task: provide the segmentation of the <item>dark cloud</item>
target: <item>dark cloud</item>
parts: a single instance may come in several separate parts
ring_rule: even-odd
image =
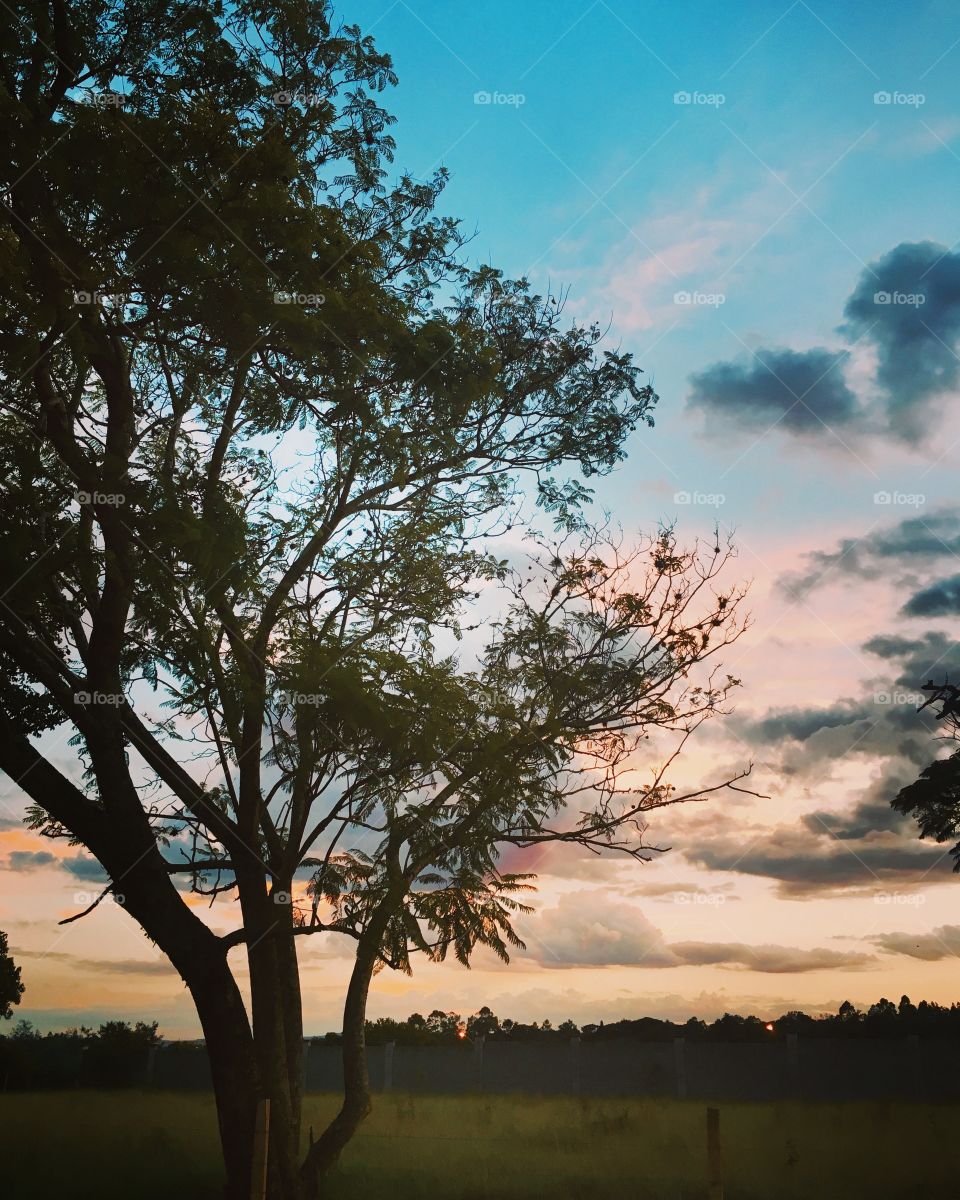
[[[801,352],[784,349],[757,350],[752,361],[742,364],[717,362],[690,378],[692,390],[687,405],[740,426],[766,429],[775,424],[794,434],[821,433],[825,426],[847,426],[860,416],[857,400],[844,381],[842,369],[848,356],[845,351],[837,352],[817,348]]]
[[[887,759],[902,758],[915,765],[925,765],[931,755],[930,741],[936,722],[929,715],[916,713],[922,699],[915,685],[908,690],[886,679],[876,692],[857,700],[847,699],[828,706],[772,710],[762,717],[748,719],[730,718],[730,727],[739,739],[763,754],[764,765],[786,776],[820,774],[834,761],[854,755]]]
[[[109,881],[109,877],[99,862],[91,857],[80,855],[71,858],[61,860],[60,864],[64,870],[76,878],[86,882],[105,883]]]
[[[955,509],[942,509],[922,516],[907,517],[893,525],[872,531],[863,537],[842,539],[833,550],[813,552],[805,556],[806,564],[800,571],[787,573],[778,581],[781,589],[792,598],[802,597],[821,582],[837,582],[837,577],[851,576],[866,580],[888,579],[901,580],[907,572],[931,566],[940,560],[960,558],[960,512]]]
[[[104,883],[110,881],[108,876],[98,861],[86,855],[78,855],[68,858],[62,858],[48,851],[36,851],[16,850],[10,852],[3,862],[3,868],[16,872],[27,872],[51,866],[57,866],[76,878],[87,882]]]
[[[925,681],[935,673],[942,676],[943,672],[960,673],[960,644],[938,631],[928,631],[920,637],[912,638],[897,634],[876,636],[863,644],[864,650],[882,659],[891,660],[900,660],[899,673],[895,682],[905,686]]]
[[[917,617],[954,616],[960,614],[960,575],[955,575],[936,582],[915,592],[901,610],[904,616]]]
[[[870,940],[879,948],[890,953],[900,954],[926,961],[936,961],[952,957],[960,957],[960,925],[944,925],[924,933],[892,932],[873,936]]]
[[[842,841],[850,841],[865,838],[874,833],[903,831],[909,828],[908,821],[891,807],[890,801],[899,789],[885,780],[859,801],[850,813],[839,813],[823,810],[807,813],[801,817],[801,822],[806,829],[817,835],[825,832]]]
[[[960,363],[954,351],[960,334],[960,255],[935,242],[902,243],[865,269],[844,308],[846,322],[841,331],[851,339],[861,338],[877,349],[877,382],[883,390],[884,410],[891,430],[901,439],[920,441],[926,432],[925,401],[930,397],[955,388],[960,377]]]
[[[731,718],[731,724],[739,735],[753,744],[763,745],[780,742],[786,739],[803,742],[824,729],[844,727],[876,716],[871,705],[849,701],[841,701],[832,706],[771,710],[761,718],[747,719]]]
[[[935,885],[950,875],[951,863],[948,850],[891,834],[846,839],[827,827],[817,832],[803,821],[796,826],[769,828],[746,828],[735,832],[703,837],[699,844],[683,848],[687,860],[711,870],[730,871],[776,880],[782,898],[796,899],[847,891],[876,892],[910,884]]]
[[[59,861],[57,857],[48,851],[13,851],[8,854],[4,863],[4,868],[16,872],[30,871],[54,864]]]

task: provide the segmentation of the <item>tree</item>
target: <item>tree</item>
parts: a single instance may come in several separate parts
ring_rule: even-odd
[[[25,985],[20,981],[21,969],[15,965],[13,958],[8,954],[8,940],[5,932],[0,931],[0,1018],[9,1019],[13,1016],[13,1006],[18,1005],[25,990]]]
[[[194,1000],[210,1057],[229,1197],[247,1197],[257,1102],[270,1099],[269,1193],[274,1200],[311,1197],[371,1106],[364,1045],[367,992],[376,969],[410,970],[414,955],[467,962],[479,944],[507,959],[527,879],[498,868],[504,848],[563,843],[645,859],[647,813],[735,786],[741,777],[682,792],[665,775],[701,722],[721,713],[736,681],[717,672],[715,656],[742,631],[741,593],[717,582],[732,550],[719,542],[682,549],[669,528],[634,546],[583,517],[590,476],[612,469],[657,400],[628,353],[602,348],[599,328],[565,323],[562,300],[465,261],[459,225],[435,210],[445,177],[384,183],[394,147],[377,94],[394,81],[390,60],[353,26],[336,27],[320,0],[215,6],[115,0],[22,2],[13,6],[24,37],[1,48],[4,141],[0,369],[5,383],[1,422],[0,765],[32,801],[33,828],[87,847],[110,877],[100,898],[120,902],[181,975]],[[301,1159],[302,1016],[296,945],[306,935],[353,939],[355,954],[343,1014],[344,1104]],[[189,892],[238,900],[236,929],[220,937],[186,901]],[[451,652],[456,638],[477,624],[480,595],[499,615],[465,665]],[[531,534],[526,571],[494,553],[499,533]],[[78,759],[73,775],[53,765],[45,734],[69,734]],[[251,979],[249,1015],[228,959],[242,947]]]
[[[950,852],[954,860],[954,872],[960,872],[960,749],[945,758],[937,759],[921,771],[917,780],[901,789],[891,802],[893,808],[904,815],[915,818],[922,838],[932,837],[938,843],[956,840]],[[960,735],[960,688],[947,682],[936,684],[931,680],[922,688],[930,694],[920,711],[930,705],[939,705],[936,715],[945,725],[948,737],[956,741]]]

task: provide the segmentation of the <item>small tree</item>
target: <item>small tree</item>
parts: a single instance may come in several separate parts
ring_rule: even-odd
[[[669,528],[634,547],[583,520],[588,477],[612,468],[657,399],[628,354],[601,348],[599,328],[566,323],[561,300],[464,262],[458,225],[434,211],[444,178],[383,183],[393,145],[377,95],[393,78],[389,59],[354,27],[337,28],[320,0],[220,6],[92,0],[73,6],[28,0],[13,5],[23,36],[0,47],[5,203],[0,241],[0,369],[5,383],[1,423],[0,766],[33,801],[33,828],[86,846],[108,873],[107,889],[172,963],[192,993],[210,1057],[230,1198],[248,1197],[256,1103],[270,1099],[270,1197],[311,1197],[370,1107],[364,1040],[367,993],[376,969],[410,970],[415,954],[467,962],[479,944],[507,958],[526,877],[500,871],[503,849],[556,843],[644,858],[647,813],[736,783],[675,792],[665,774],[701,721],[720,713],[735,682],[714,671],[715,655],[741,632],[740,593],[718,582],[730,546],[680,547]],[[343,1015],[344,1106],[303,1158],[300,1151],[303,1027],[296,947],[304,936],[350,938],[356,950]],[[466,665],[448,653],[480,596],[501,614]],[[238,900],[236,929],[218,937],[187,902],[186,891]],[[497,533],[539,529],[525,570],[495,554]],[[74,778],[54,765],[40,734],[65,730],[78,754]],[[227,956],[234,947],[246,953],[252,1007],[248,1015]]]
[[[25,986],[21,981],[21,969],[15,964],[13,959],[8,952],[8,941],[6,932],[0,931],[0,1018],[9,1019],[13,1016],[13,1006],[18,1005],[25,990]]]

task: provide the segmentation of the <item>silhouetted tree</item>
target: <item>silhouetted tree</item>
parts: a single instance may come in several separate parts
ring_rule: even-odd
[[[322,0],[194,5],[145,0],[12,1],[17,34],[0,45],[3,105],[0,469],[0,766],[32,800],[32,827],[86,846],[110,878],[101,897],[121,902],[184,979],[199,1013],[211,1064],[230,1197],[247,1199],[257,1099],[270,1099],[269,1195],[275,1200],[310,1197],[371,1107],[364,1044],[369,981],[381,967],[410,971],[413,955],[467,960],[479,944],[507,959],[525,879],[498,869],[503,849],[563,842],[644,859],[647,814],[736,783],[678,794],[664,775],[701,722],[721,712],[736,681],[713,671],[717,653],[741,632],[740,593],[717,582],[731,547],[715,542],[684,550],[666,529],[635,548],[585,523],[586,478],[611,469],[657,399],[628,353],[602,349],[600,328],[566,323],[562,304],[489,267],[468,268],[457,223],[434,212],[445,177],[384,183],[394,146],[377,96],[394,78],[390,60],[354,27],[336,28]],[[344,1104],[301,1160],[303,1027],[296,944],[308,934],[351,939],[355,954],[343,1011]],[[434,644],[474,620],[480,591],[501,612],[469,669]],[[527,572],[494,555],[490,540],[529,513],[532,498],[541,508]],[[182,892],[235,899],[240,925],[221,937]],[[78,751],[72,774],[56,766],[39,735],[57,726]],[[241,946],[249,974],[250,1016],[227,956]],[[645,782],[631,772],[637,750],[662,752]]]
[[[8,941],[6,932],[0,931],[0,1018],[9,1019],[13,1016],[13,1006],[18,1005],[25,990],[25,986],[21,981],[21,969],[15,964],[13,959],[8,952]]]
[[[931,838],[940,843],[956,841],[950,852],[954,860],[954,872],[960,872],[960,749],[947,757],[936,760],[922,770],[918,779],[900,790],[891,803],[895,810],[916,820],[922,838]],[[940,705],[936,715],[945,725],[949,736],[956,741],[960,732],[960,688],[947,682],[935,685],[931,680],[922,689],[930,694],[921,710],[929,705]]]

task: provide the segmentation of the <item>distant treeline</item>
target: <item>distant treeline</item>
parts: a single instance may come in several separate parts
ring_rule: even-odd
[[[650,1017],[579,1026],[570,1019],[554,1026],[549,1020],[527,1024],[496,1016],[487,1006],[467,1017],[437,1009],[426,1016],[416,1013],[403,1022],[384,1017],[366,1024],[367,1044],[374,1046],[391,1042],[410,1045],[454,1044],[479,1040],[524,1042],[618,1040],[668,1042],[680,1037],[690,1041],[765,1042],[795,1034],[804,1039],[902,1038],[912,1034],[922,1038],[960,1040],[960,1003],[948,1007],[924,1001],[914,1005],[906,995],[896,1004],[884,997],[864,1011],[845,1001],[836,1014],[809,1015],[797,1010],[767,1022],[757,1017],[726,1014],[711,1023],[695,1018],[679,1024]],[[92,1088],[138,1086],[149,1076],[148,1061],[152,1048],[164,1045],[156,1023],[110,1021],[95,1030],[85,1027],[40,1035],[29,1022],[22,1019],[7,1036],[0,1035],[0,1090],[83,1086]],[[191,1048],[203,1055],[202,1042],[178,1043],[184,1051]],[[330,1033],[314,1041],[338,1044],[341,1035]]]
[[[106,1022],[96,1030],[84,1027],[58,1032],[38,1033],[28,1021],[20,1020],[10,1035],[0,1037],[0,1090],[73,1087],[110,1088],[140,1085],[144,1077],[150,1050],[161,1042],[157,1023],[138,1022],[134,1025],[119,1021]]]
[[[427,1017],[415,1012],[405,1022],[383,1017],[365,1025],[368,1045],[392,1042],[404,1044],[441,1044],[482,1037],[502,1041],[524,1041],[561,1040],[579,1036],[582,1040],[621,1039],[667,1042],[679,1037],[690,1040],[728,1042],[760,1042],[794,1033],[805,1038],[903,1037],[910,1034],[943,1038],[960,1038],[960,1002],[947,1007],[925,1001],[915,1005],[904,995],[897,1004],[884,998],[862,1011],[846,1000],[835,1014],[810,1015],[796,1010],[767,1022],[758,1017],[727,1014],[710,1023],[694,1017],[682,1024],[649,1017],[579,1026],[570,1019],[555,1026],[549,1020],[530,1024],[499,1018],[487,1006],[465,1019],[455,1012],[432,1011]],[[326,1041],[339,1042],[339,1034],[327,1033]]]

